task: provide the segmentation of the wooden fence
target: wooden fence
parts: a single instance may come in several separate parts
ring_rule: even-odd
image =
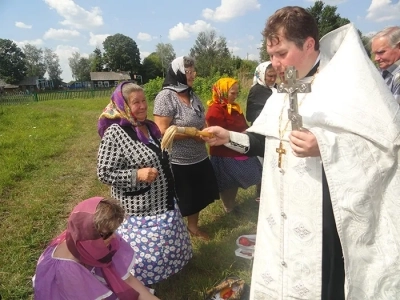
[[[56,100],[73,99],[77,98],[81,99],[96,98],[105,97],[109,97],[113,91],[112,89],[107,89],[105,90],[69,90],[52,92],[26,93],[20,93],[0,94],[0,105],[5,105],[22,104],[30,102],[46,101],[51,100]]]

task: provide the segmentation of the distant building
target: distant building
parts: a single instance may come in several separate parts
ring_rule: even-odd
[[[101,88],[116,87],[120,81],[131,81],[131,78],[128,72],[90,72],[90,75],[92,83],[94,88]]]
[[[32,76],[28,77],[25,77],[22,81],[18,83],[19,88],[20,86],[21,91],[34,91],[43,90],[54,89],[53,81],[51,80],[44,79],[37,76]]]
[[[0,94],[6,92],[14,92],[19,90],[19,86],[17,85],[7,84],[4,80],[0,79]]]

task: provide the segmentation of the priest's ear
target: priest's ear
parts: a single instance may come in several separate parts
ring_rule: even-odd
[[[305,40],[303,47],[303,50],[310,51],[314,51],[315,49],[315,42],[314,38],[310,37],[307,37]]]

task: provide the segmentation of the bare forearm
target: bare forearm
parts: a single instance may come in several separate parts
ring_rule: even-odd
[[[153,295],[152,295],[148,289],[138,280],[133,276],[131,275],[124,281],[140,294],[139,296],[139,300],[158,300],[160,299]]]

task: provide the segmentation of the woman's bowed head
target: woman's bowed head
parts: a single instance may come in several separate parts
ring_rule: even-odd
[[[106,297],[111,299],[132,300],[154,300],[158,298],[151,294],[148,289],[130,274],[133,252],[124,240],[114,233],[125,217],[125,212],[116,200],[99,197],[93,197],[80,202],[72,211],[68,220],[67,230],[53,240],[39,259],[34,280],[35,299],[90,299]]]

